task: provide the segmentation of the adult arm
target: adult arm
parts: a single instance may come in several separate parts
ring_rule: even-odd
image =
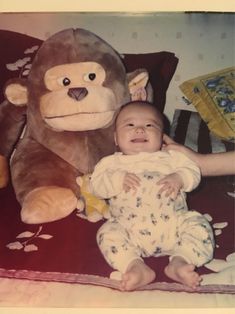
[[[207,176],[215,176],[230,175],[234,175],[235,173],[235,151],[230,151],[232,152],[216,153],[208,154],[202,155],[204,154],[198,154],[197,158],[198,160],[199,166],[201,169],[202,175]]]
[[[196,163],[197,163],[200,169],[203,176],[214,176],[231,175],[235,174],[235,151],[221,153],[201,154],[194,151],[182,145],[177,143],[165,134],[163,139],[165,143],[163,149],[168,150],[173,150],[180,151],[191,159]]]

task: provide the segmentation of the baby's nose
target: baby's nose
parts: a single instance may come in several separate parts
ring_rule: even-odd
[[[141,133],[145,132],[145,128],[142,126],[137,126],[135,130],[137,133]]]

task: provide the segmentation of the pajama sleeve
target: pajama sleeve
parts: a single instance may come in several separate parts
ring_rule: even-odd
[[[114,161],[113,155],[102,159],[96,166],[92,175],[91,176],[90,185],[91,183],[91,190],[93,194],[100,198],[107,199],[113,197],[117,195],[122,191],[123,187],[123,182],[126,171],[120,170],[112,166]]]
[[[196,163],[194,162],[185,155],[180,152],[176,151],[169,151],[169,152],[172,157],[172,164],[173,172],[174,172],[180,175],[183,181],[183,189],[185,192],[189,192],[196,188],[199,184],[201,179],[201,175],[200,170]]]

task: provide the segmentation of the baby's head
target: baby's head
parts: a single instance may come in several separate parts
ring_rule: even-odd
[[[136,154],[140,152],[155,152],[161,149],[162,145],[163,129],[164,128],[163,121],[163,115],[157,110],[155,106],[150,103],[142,101],[135,101],[125,104],[120,110],[116,118],[114,139],[116,144],[123,153],[127,155],[131,155]]]

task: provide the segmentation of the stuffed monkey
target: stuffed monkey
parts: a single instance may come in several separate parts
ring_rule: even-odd
[[[44,42],[35,57],[27,80],[17,79],[6,84],[5,93],[8,107],[14,105],[18,108],[27,106],[27,125],[23,138],[18,142],[16,150],[12,158],[10,168],[12,181],[17,199],[21,205],[21,219],[26,223],[35,224],[54,221],[65,217],[75,210],[81,193],[76,181],[77,177],[92,172],[95,165],[102,157],[111,154],[115,151],[115,144],[113,138],[113,124],[116,112],[124,104],[132,99],[146,99],[147,93],[148,73],[144,69],[127,74],[120,56],[109,44],[94,34],[84,29],[68,29],[55,34]],[[10,145],[6,150],[0,150],[0,167],[6,168],[5,160],[9,153]],[[5,128],[2,134],[8,134],[7,141],[11,135],[16,138],[13,131]],[[2,104],[0,110],[1,124],[4,118],[4,113],[1,117]]]

